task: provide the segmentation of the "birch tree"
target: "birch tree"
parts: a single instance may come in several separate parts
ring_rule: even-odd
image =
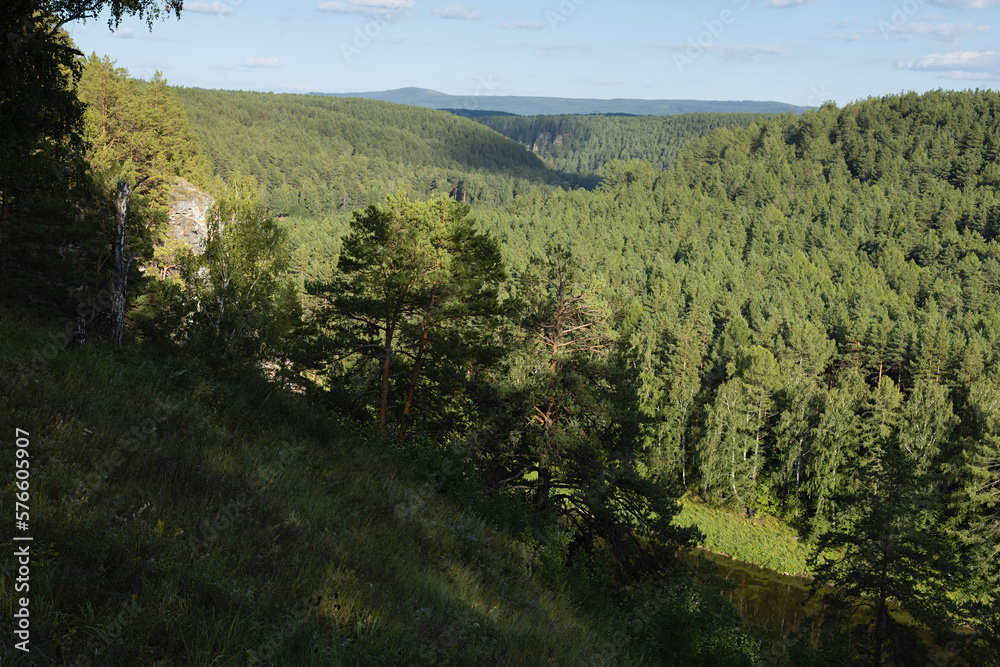
[[[279,339],[283,307],[286,311],[295,299],[290,286],[283,277],[289,265],[288,233],[263,208],[254,181],[240,174],[234,174],[226,184],[224,190],[207,214],[208,234],[203,255],[196,255],[189,250],[179,259],[180,274],[184,287],[188,313],[182,328],[189,342],[196,345],[211,358],[224,361],[237,357],[253,362],[274,349]]]

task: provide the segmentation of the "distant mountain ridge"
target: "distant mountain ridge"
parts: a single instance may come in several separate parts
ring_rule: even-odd
[[[570,98],[498,95],[477,95],[455,96],[424,88],[409,87],[386,91],[341,93],[309,93],[316,96],[353,97],[379,100],[428,108],[454,111],[458,113],[490,111],[522,115],[613,114],[658,115],[670,115],[687,113],[736,112],[767,113],[780,113],[787,112],[802,113],[814,107],[799,106],[773,101],[752,101],[670,100],[666,99],[656,100],[620,98],[614,99]]]

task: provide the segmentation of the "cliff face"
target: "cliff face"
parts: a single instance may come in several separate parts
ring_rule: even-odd
[[[171,191],[168,209],[169,225],[168,238],[173,238],[187,243],[195,253],[200,254],[204,251],[204,245],[207,235],[206,212],[215,203],[213,198],[184,179],[178,179]]]
[[[530,148],[535,153],[549,145],[562,146],[564,138],[570,138],[570,135],[556,134],[554,138],[550,132],[540,132]]]

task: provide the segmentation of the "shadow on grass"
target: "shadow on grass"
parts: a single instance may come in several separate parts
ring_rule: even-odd
[[[214,379],[133,350],[113,350],[97,342],[84,351],[60,349],[41,369],[25,371],[46,330],[22,317],[0,313],[0,433],[20,428],[30,433],[30,653],[5,646],[2,664],[265,664],[314,665],[374,663],[393,664],[565,664],[614,662],[595,622],[529,574],[522,545],[436,495],[422,493],[415,482],[351,431],[296,396],[250,373]],[[12,570],[0,579],[0,632],[11,637],[17,593]],[[6,484],[0,497],[0,513],[13,513],[15,485]],[[13,455],[3,462],[13,480]]]

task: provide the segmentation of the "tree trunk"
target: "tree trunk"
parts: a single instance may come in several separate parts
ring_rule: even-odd
[[[536,491],[535,506],[536,512],[540,513],[545,511],[548,505],[552,477],[551,470],[549,466],[549,457],[547,452],[543,450],[540,454],[538,468],[538,474]]]
[[[117,186],[112,244],[112,282],[111,291],[112,339],[115,344],[120,346],[123,340],[124,332],[124,322],[127,291],[127,275],[134,257],[134,253],[126,259],[125,254],[125,227],[128,201],[131,193],[129,186],[119,178]]]
[[[429,326],[425,325],[415,358],[409,386],[399,429],[399,444],[404,444],[414,401],[416,388],[419,377],[422,359],[428,337]]]
[[[425,319],[421,337],[412,372],[399,429],[399,443],[404,444],[406,436],[406,432],[409,426],[412,409],[415,397],[415,393],[421,368],[422,360],[429,334],[430,326],[428,322],[430,314],[433,310],[438,294],[432,294]]]
[[[394,332],[393,327],[388,327],[385,333],[385,344],[383,348],[383,361],[381,377],[381,384],[379,410],[378,416],[380,433],[384,433],[387,416],[389,383],[390,375],[390,365],[392,353],[392,343]]]

